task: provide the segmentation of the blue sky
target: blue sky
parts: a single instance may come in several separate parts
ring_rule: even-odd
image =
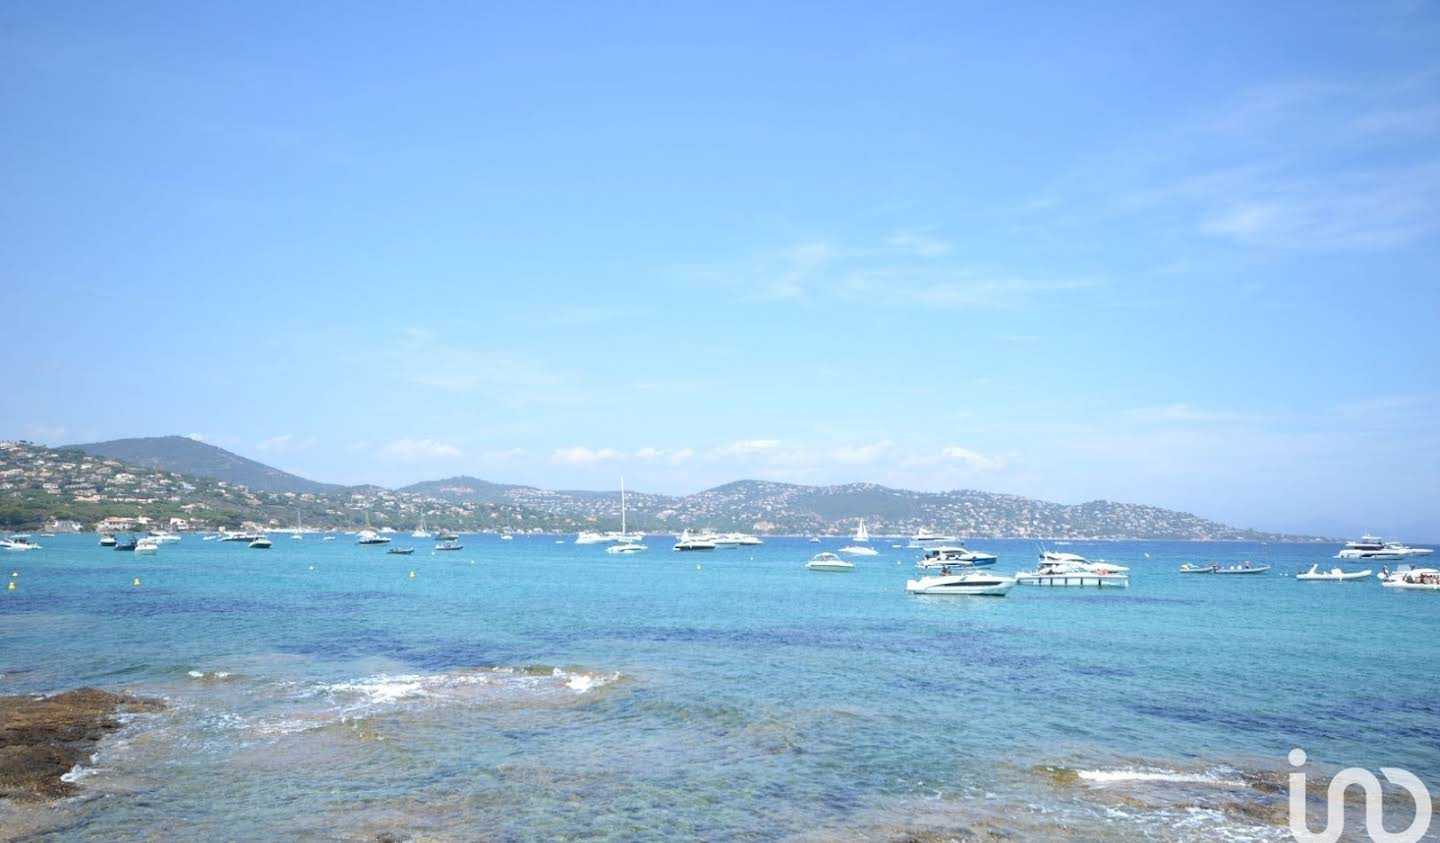
[[[894,4],[422,4],[10,4],[0,9],[0,280],[8,313],[0,436],[58,443],[182,432],[318,480],[397,484],[457,473],[561,487],[615,486],[684,493],[739,477],[1005,491],[1070,502],[1102,497],[1177,507],[1245,526],[1324,531],[1386,530],[1413,540],[1440,538],[1440,15],[1432,2],[1343,4]]]

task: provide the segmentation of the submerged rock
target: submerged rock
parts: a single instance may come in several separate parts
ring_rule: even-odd
[[[92,688],[83,688],[47,697],[13,696],[0,697],[0,798],[29,801],[60,798],[71,794],[76,787],[60,778],[77,765],[89,759],[101,737],[121,727],[116,713],[160,710],[164,704],[157,700],[107,692]]]

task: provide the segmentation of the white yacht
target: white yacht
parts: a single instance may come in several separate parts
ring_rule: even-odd
[[[422,513],[417,528],[411,534],[411,538],[427,539],[432,538],[433,534],[426,528],[425,515],[426,514]]]
[[[763,545],[763,541],[758,537],[752,534],[741,533],[737,533],[732,535],[738,539],[738,543],[742,546],[756,546]]]
[[[222,529],[220,536],[218,540],[224,542],[245,542],[247,544],[257,538],[257,534],[244,531],[230,531]]]
[[[1346,542],[1345,546],[1336,554],[1335,558],[1340,559],[1369,560],[1397,560],[1407,558],[1402,546],[1388,544],[1378,537],[1367,534],[1358,539]]]
[[[149,537],[155,539],[157,543],[164,544],[180,542],[182,538],[179,534],[166,530],[155,530],[150,532]]]
[[[1128,574],[1123,571],[1099,570],[1094,567],[1097,563],[1050,559],[1044,553],[1036,570],[1018,573],[1015,578],[1017,583],[1023,585],[1088,587],[1115,587],[1128,588],[1129,582]]]
[[[133,552],[138,555],[154,555],[159,549],[160,543],[150,536],[146,536],[137,540],[133,549]]]
[[[706,536],[692,536],[688,531],[684,531],[672,548],[675,551],[712,551],[718,546]]]
[[[962,546],[939,546],[928,548],[916,565],[917,568],[925,569],[955,566],[983,567],[995,564],[999,557],[992,554],[968,550]]]
[[[717,548],[724,549],[735,549],[739,547],[741,543],[739,537],[734,534],[711,534],[703,537],[713,542]]]
[[[596,544],[607,543],[610,539],[604,534],[599,532],[589,531],[582,531],[578,533],[574,543],[577,544]]]
[[[250,542],[248,546],[251,549],[269,549],[272,547],[272,543],[270,539],[264,535],[260,535]]]
[[[98,543],[99,545],[105,547],[113,547],[117,544],[117,540],[113,534],[105,533],[100,536]]]
[[[1105,574],[1123,574],[1128,573],[1130,569],[1124,566],[1102,560],[1091,561],[1078,554],[1066,552],[1042,551],[1039,558],[1040,564],[1051,563],[1074,566],[1089,572]]]
[[[953,542],[958,541],[957,537],[949,535],[945,535],[933,532],[927,529],[921,528],[912,538],[912,546],[928,546],[938,542]]]
[[[841,558],[833,553],[823,552],[816,555],[806,563],[805,567],[811,571],[834,572],[852,572],[855,566],[853,562]]]
[[[873,557],[878,555],[878,551],[867,546],[861,545],[852,545],[840,549],[840,552],[852,555],[859,556]]]
[[[365,528],[358,533],[357,540],[357,544],[364,545],[377,545],[390,543],[391,539],[387,535],[383,535],[375,530],[371,528],[369,515],[367,511],[365,518]]]
[[[968,571],[953,575],[926,576],[916,580],[909,580],[906,584],[906,591],[911,594],[932,595],[959,595],[1004,596],[1018,581],[1014,578],[976,571]]]

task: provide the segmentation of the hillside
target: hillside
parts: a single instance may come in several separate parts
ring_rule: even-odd
[[[61,450],[79,450],[94,455],[119,460],[128,464],[242,485],[254,491],[307,493],[318,494],[337,491],[344,487],[309,480],[238,455],[218,447],[186,437],[172,436],[132,438],[66,446]]]
[[[49,518],[71,518],[88,524],[108,515],[184,516],[204,527],[237,526],[244,520],[276,529],[292,525],[298,513],[310,527],[354,527],[368,514],[376,527],[412,528],[424,513],[431,526],[470,530],[507,528],[559,532],[620,527],[620,497],[618,491],[560,491],[497,483],[463,475],[390,490],[373,486],[344,487],[315,483],[179,436],[52,449],[26,443],[0,443],[0,527],[34,526]],[[1072,505],[973,490],[920,492],[864,483],[817,487],[746,479],[685,496],[627,493],[628,523],[633,530],[672,533],[691,528],[798,534],[851,532],[862,519],[874,535],[908,535],[925,528],[965,536],[1085,539],[1269,540],[1307,539],[1232,527],[1188,513],[1138,504],[1096,501]],[[91,450],[139,454],[140,465],[119,456],[94,456]],[[231,478],[238,476],[259,477],[261,488]],[[187,470],[152,467],[157,463],[187,466]]]

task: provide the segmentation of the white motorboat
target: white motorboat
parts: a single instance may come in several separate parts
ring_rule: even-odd
[[[452,538],[443,541],[433,547],[433,551],[443,552],[450,551],[459,551],[464,549],[462,544],[459,543],[458,539]]]
[[[1111,587],[1128,588],[1129,582],[1128,574],[1121,572],[1096,570],[1091,567],[1093,563],[1086,562],[1082,563],[1064,561],[1046,560],[1042,554],[1040,565],[1033,571],[1019,573],[1014,577],[1017,583],[1023,585],[1085,587]]]
[[[41,549],[41,546],[28,540],[28,537],[21,535],[15,535],[8,538],[0,537],[0,549],[13,552],[22,552]]]
[[[106,533],[101,535],[98,542],[100,546],[107,547],[113,547],[118,543],[114,535]]]
[[[932,595],[957,595],[1004,596],[1018,581],[1014,578],[1001,576],[979,571],[968,571],[960,574],[952,575],[926,576],[916,580],[909,580],[906,584],[906,591],[911,594]]]
[[[1399,567],[1395,572],[1381,572],[1382,586],[1396,589],[1440,591],[1440,569],[1427,567],[1421,568],[1407,565]]]
[[[149,537],[154,538],[159,544],[178,543],[183,539],[180,535],[170,531],[164,530],[156,530],[150,532]]]
[[[1400,544],[1384,542],[1381,538],[1367,534],[1356,540],[1348,541],[1334,558],[1352,560],[1378,561],[1401,560],[1416,554],[1414,549]]]
[[[759,546],[764,544],[763,540],[752,534],[740,533],[732,534],[738,539],[738,543],[742,546]]]
[[[833,553],[823,552],[816,555],[806,563],[805,567],[811,571],[832,572],[850,572],[854,570],[855,563],[841,558]]]
[[[327,535],[322,538],[322,542],[334,541],[337,537],[333,535]]]
[[[1102,560],[1091,561],[1081,555],[1067,552],[1042,551],[1039,557],[1039,561],[1042,566],[1049,564],[1066,565],[1073,566],[1087,572],[1101,574],[1127,574],[1130,569],[1124,566]]]
[[[921,558],[916,564],[916,568],[927,569],[954,566],[984,567],[994,565],[998,559],[996,555],[980,552],[970,551],[962,546],[940,546],[927,549]]]
[[[222,530],[218,540],[224,542],[245,542],[247,544],[257,538],[257,534],[250,533],[245,531],[234,531]]]
[[[270,549],[272,546],[272,541],[267,537],[261,534],[248,544],[249,549]]]
[[[817,537],[811,536],[808,541],[813,544],[816,543],[821,543],[821,540]]]
[[[922,528],[912,537],[912,546],[928,546],[938,542],[954,542],[959,540],[955,536],[939,534]]]
[[[877,556],[879,552],[872,548],[860,545],[852,545],[840,549],[840,552],[856,556],[864,556],[868,557]]]
[[[713,551],[717,546],[715,542],[704,536],[693,536],[686,530],[678,538],[677,542],[673,545],[672,550],[677,551]]]
[[[425,514],[422,512],[417,528],[411,534],[411,538],[428,539],[433,537],[433,533],[426,528],[425,518]]]
[[[648,550],[648,546],[638,541],[626,541],[613,544],[606,548],[606,552],[610,554],[626,554],[644,552]]]
[[[1074,563],[1089,564],[1089,560],[1078,554],[1066,552],[1050,551],[1042,551],[1039,558],[1041,562]]]
[[[1295,579],[1305,581],[1331,581],[1338,582],[1357,581],[1369,578],[1372,574],[1372,570],[1368,569],[1357,572],[1348,572],[1338,567],[1333,568],[1327,572],[1320,571],[1318,564],[1312,564],[1308,571],[1297,574]]]
[[[365,528],[358,533],[357,540],[357,544],[364,545],[375,545],[386,544],[391,541],[390,536],[381,534],[371,527],[368,511],[365,516]]]
[[[160,543],[150,536],[146,536],[137,540],[133,549],[133,552],[138,555],[154,555],[159,549]]]
[[[508,532],[500,534],[500,540],[505,541],[511,541],[515,538],[513,534]]]

